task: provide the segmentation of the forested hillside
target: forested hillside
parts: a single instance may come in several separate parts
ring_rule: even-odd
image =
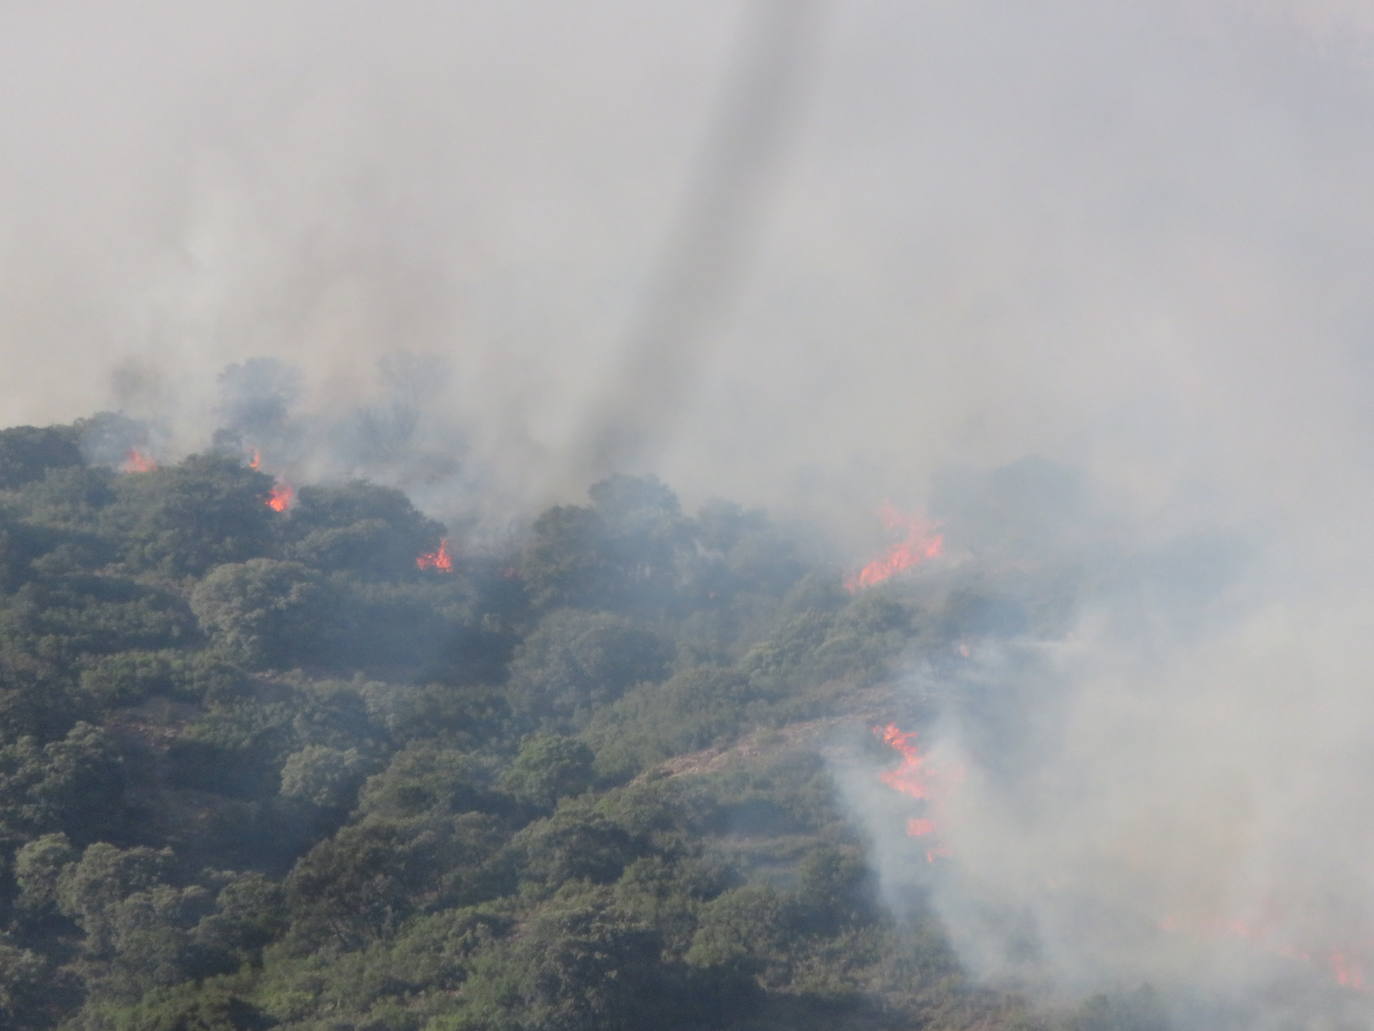
[[[922,705],[890,688],[899,661],[947,662],[991,602],[969,588],[922,589],[916,577],[857,588],[763,513],[720,502],[685,513],[671,489],[652,478],[616,477],[591,485],[585,502],[538,513],[502,546],[469,544],[417,510],[403,493],[364,482],[282,485],[232,447],[163,465],[137,452],[100,464],[88,444],[130,432],[119,416],[101,416],[75,425],[0,431],[0,1026],[104,1031],[285,1028],[459,1031],[639,1029],[1155,1028],[1149,992],[1094,1000],[1055,1014],[969,983],[922,898],[921,879],[881,886],[834,783],[836,767],[878,778],[898,757],[869,731],[877,724],[921,725]],[[912,870],[929,865],[913,840]]]

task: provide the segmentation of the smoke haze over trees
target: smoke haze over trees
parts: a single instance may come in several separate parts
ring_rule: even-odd
[[[178,1027],[556,1028],[894,1026],[938,1013],[964,1027],[1028,1012],[1025,1000],[966,984],[919,889],[898,889],[908,910],[899,921],[887,913],[860,827],[840,808],[824,753],[872,773],[885,759],[863,744],[867,712],[912,709],[888,683],[918,639],[929,656],[945,654],[977,608],[934,582],[854,596],[840,588],[840,569],[801,553],[802,538],[757,511],[717,502],[693,514],[656,478],[616,476],[592,485],[585,502],[548,508],[502,550],[456,547],[451,569],[416,562],[446,529],[421,517],[400,492],[366,484],[302,485],[291,509],[272,509],[271,476],[222,451],[147,469],[116,471],[55,445],[34,456],[33,440],[74,443],[103,417],[67,426],[0,431],[0,462],[27,472],[0,495],[0,701],[5,717],[0,738],[0,948],[5,1026],[107,1029]]]

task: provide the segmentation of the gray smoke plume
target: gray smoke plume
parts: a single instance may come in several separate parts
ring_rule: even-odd
[[[934,709],[918,737],[932,799],[904,806],[934,826],[911,838],[890,789],[869,771],[843,770],[842,786],[876,842],[874,851],[891,891],[921,885],[974,975],[1036,995],[1051,1005],[1101,991],[1154,990],[1178,1028],[1357,1028],[1374,1018],[1374,883],[1365,859],[1374,845],[1374,817],[1363,787],[1374,774],[1368,677],[1374,658],[1366,629],[1370,608],[1359,585],[1368,567],[1348,512],[1322,521],[1328,540],[1361,573],[1334,577],[1307,554],[1296,569],[1286,550],[1300,551],[1316,520],[1255,535],[1235,529],[1183,534],[1134,525],[1084,481],[1049,463],[1030,461],[983,476],[950,476],[944,511],[962,529],[961,572],[937,574],[996,587],[1004,615],[993,620],[965,614],[956,622],[958,654],[934,664],[927,655],[910,670],[906,710]]]

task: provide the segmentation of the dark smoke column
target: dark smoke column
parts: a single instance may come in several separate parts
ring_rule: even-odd
[[[635,468],[671,437],[679,413],[705,360],[712,327],[724,313],[746,267],[749,249],[758,231],[769,192],[779,174],[790,131],[797,125],[804,74],[817,42],[824,0],[770,0],[740,6],[744,14],[736,66],[723,90],[718,111],[663,252],[661,264],[630,323],[618,367],[591,408],[565,468],[598,474]]]

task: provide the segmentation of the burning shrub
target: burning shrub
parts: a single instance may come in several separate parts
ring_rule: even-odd
[[[299,502],[286,529],[286,556],[324,569],[341,570],[378,577],[397,577],[415,568],[416,556],[432,550],[444,531],[442,525],[421,515],[401,491],[359,481],[336,487],[305,486],[300,489]]]
[[[204,455],[190,457],[177,466],[160,469],[141,476],[120,478],[116,486],[120,497],[111,515],[116,528],[127,527],[124,557],[135,568],[153,568],[172,575],[199,574],[217,564],[242,561],[268,552],[274,513],[264,504],[272,479],[223,456]]]

